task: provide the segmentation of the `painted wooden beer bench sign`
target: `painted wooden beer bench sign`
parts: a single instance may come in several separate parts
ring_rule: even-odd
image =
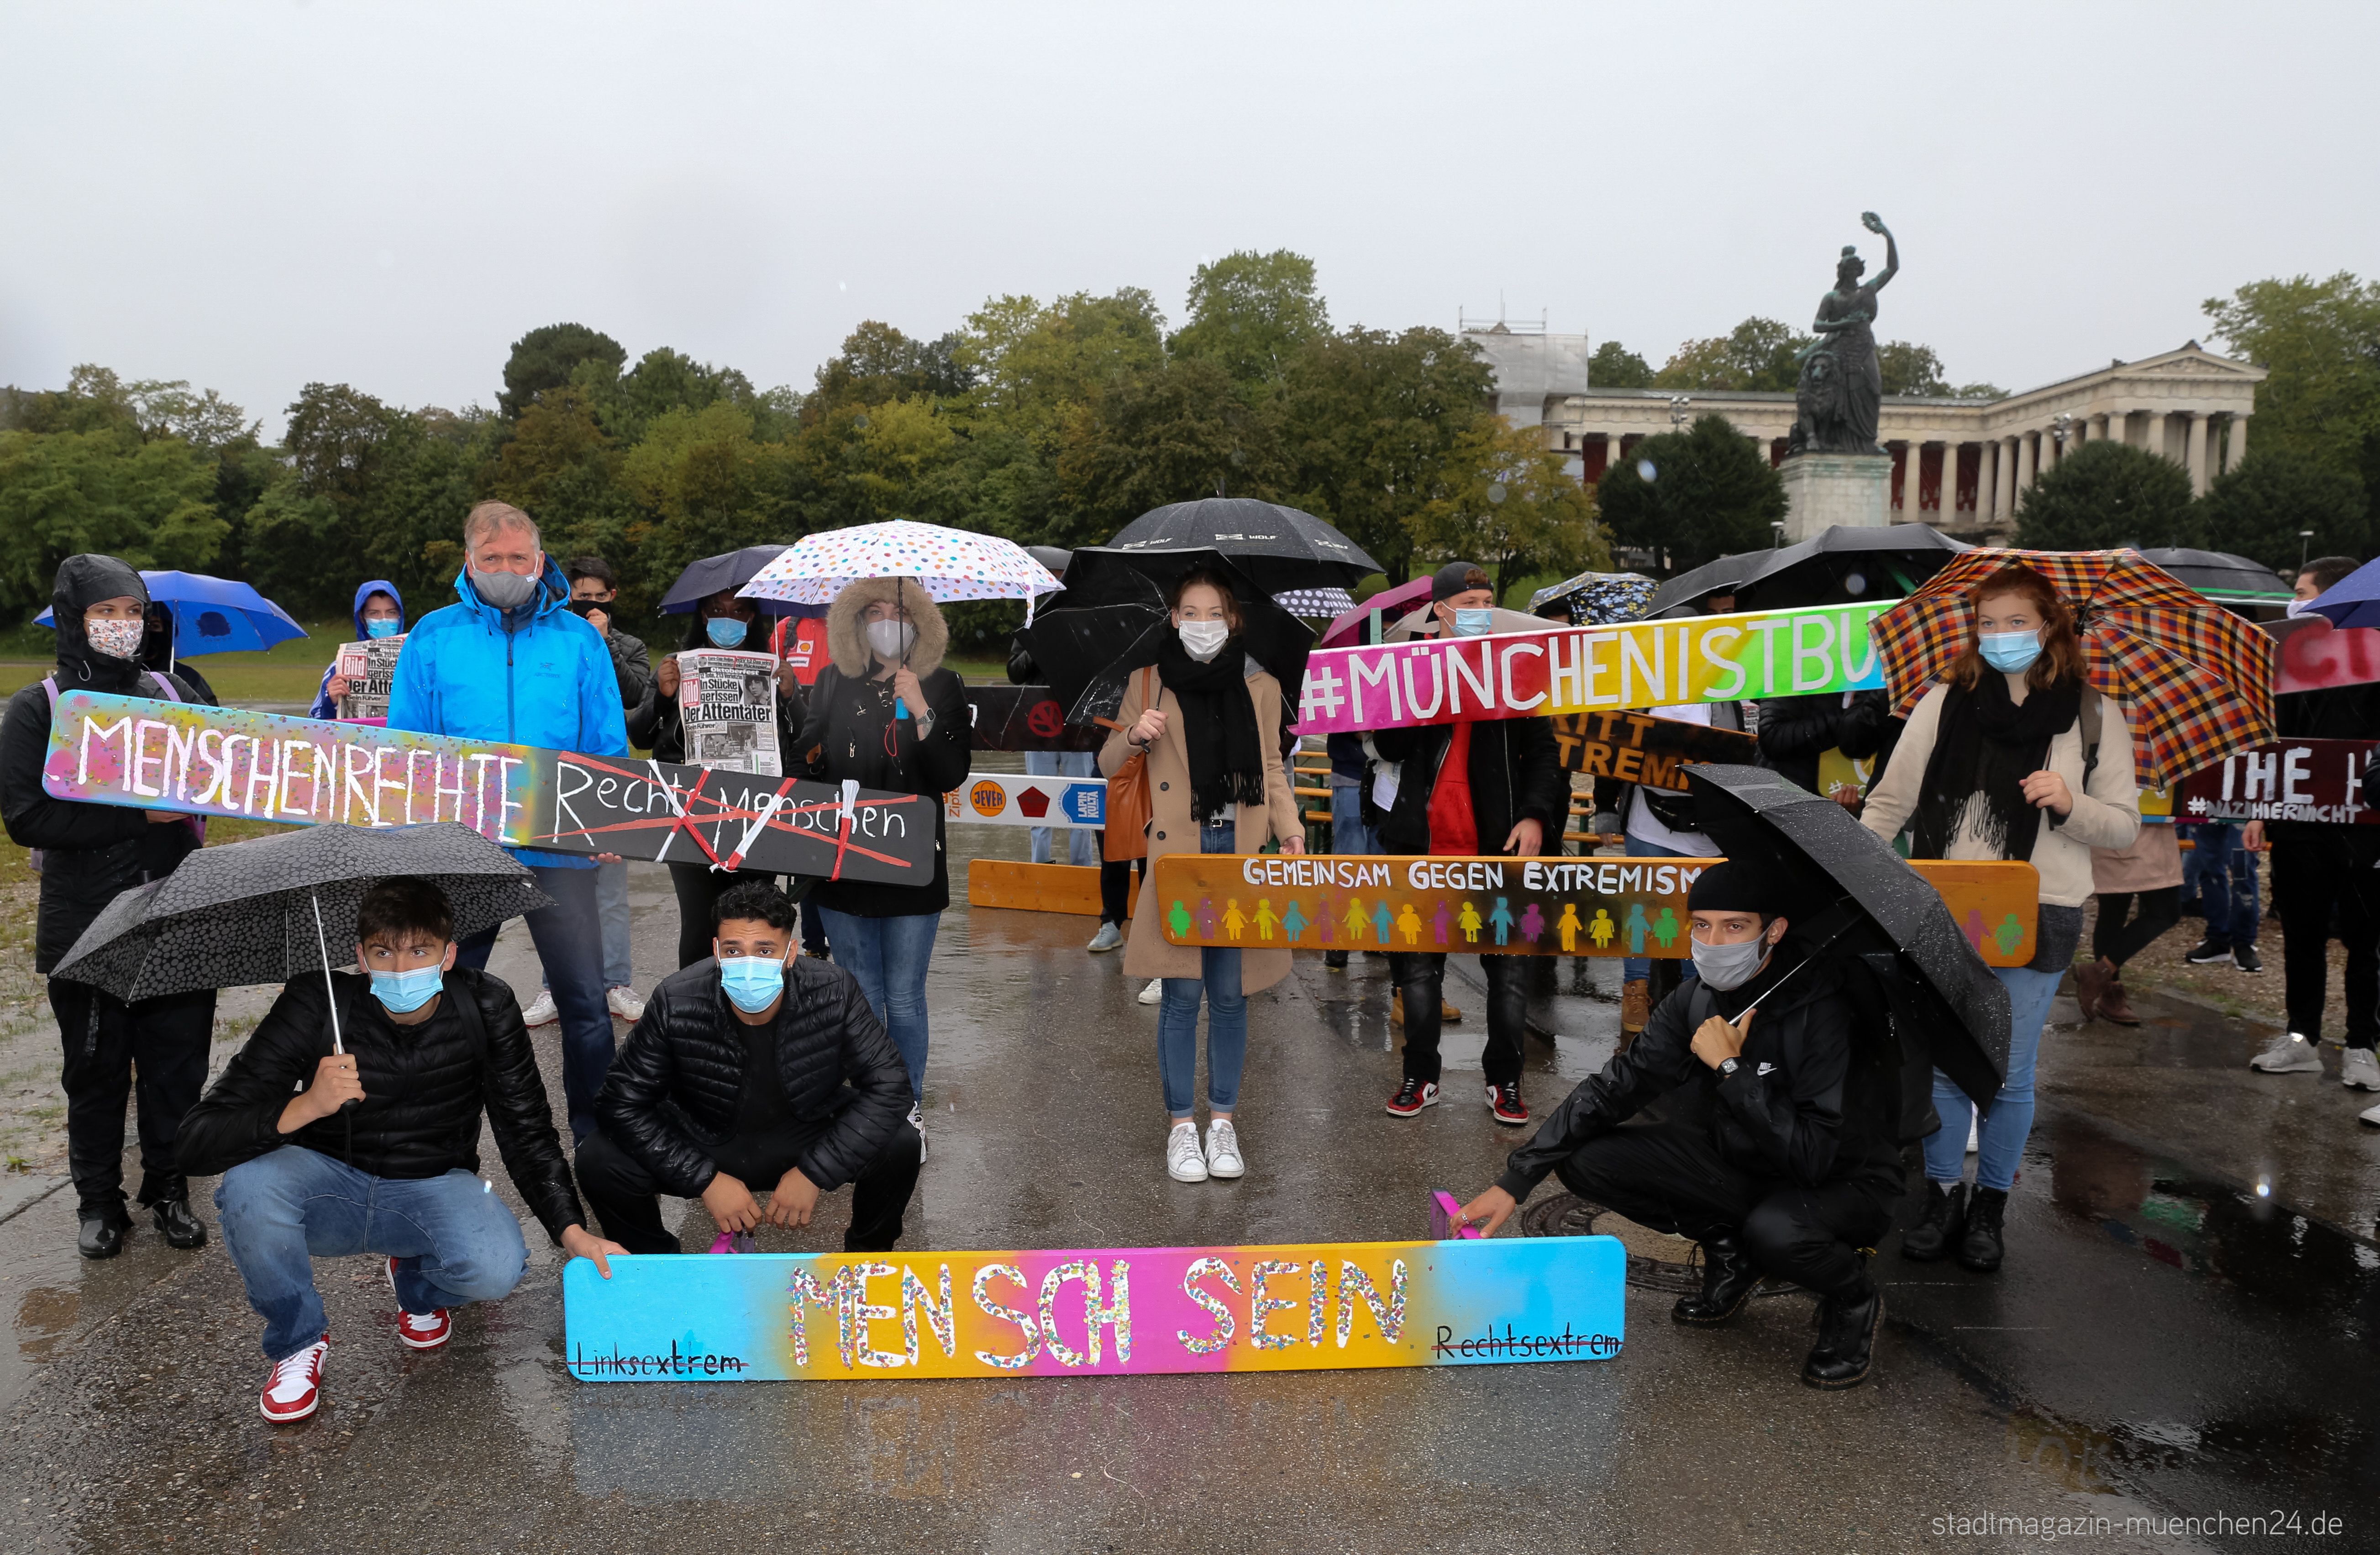
[[[959,787],[941,796],[948,822],[1054,828],[1103,828],[1106,821],[1104,779],[980,772],[969,774]]]
[[[2299,820],[2331,824],[2380,825],[2380,812],[2362,803],[2363,780],[2380,748],[2380,740],[2349,739],[2283,740],[2257,746],[2186,777],[2179,788],[2181,819],[2197,821]]]
[[[1686,792],[1685,768],[1697,762],[1755,763],[1758,746],[1754,735],[1631,711],[1601,711],[1560,715],[1552,720],[1559,761],[1564,768],[1594,777],[1610,778],[1675,792]]]
[[[1164,938],[1174,944],[1305,951],[1350,950],[1684,957],[1690,954],[1686,893],[1712,859],[1232,855],[1172,855],[1156,864],[1157,901]],[[1912,861],[1912,868],[1936,887],[1986,965],[2022,966],[2033,956],[2039,877],[2031,864]]]
[[[52,797],[293,824],[344,823],[375,828],[457,820],[508,846],[886,881],[929,879],[934,868],[933,799],[723,771],[434,735],[379,727],[70,691],[57,698],[42,781]]]
[[[906,1376],[979,1379],[1450,1366],[1616,1358],[1622,1345],[1625,1250],[1612,1237],[1589,1236],[1220,1247],[617,1257],[608,1282],[584,1258],[565,1267],[565,1367],[583,1381],[883,1379]]]
[[[1880,688],[1885,685],[1881,662],[1868,634],[1869,622],[1893,602],[1884,601],[1451,638],[1435,638],[1317,650],[1306,660],[1296,734],[1368,733],[1378,728]]]

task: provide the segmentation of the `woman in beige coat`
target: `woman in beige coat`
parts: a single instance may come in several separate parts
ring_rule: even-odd
[[[1117,723],[1099,755],[1101,773],[1112,777],[1136,751],[1146,751],[1152,816],[1148,833],[1148,865],[1124,957],[1127,975],[1162,979],[1159,1023],[1160,1068],[1169,1117],[1165,1153],[1169,1175],[1182,1183],[1245,1174],[1232,1118],[1246,1046],[1246,993],[1275,984],[1290,968],[1289,952],[1171,945],[1163,940],[1156,885],[1158,861],[1173,853],[1257,853],[1270,837],[1289,855],[1303,852],[1303,832],[1281,755],[1282,689],[1240,646],[1240,608],[1222,577],[1195,568],[1177,581],[1171,598],[1172,626],[1154,668],[1131,674]],[[1203,1145],[1193,1114],[1198,1009],[1202,995],[1208,1009],[1208,1127]]]

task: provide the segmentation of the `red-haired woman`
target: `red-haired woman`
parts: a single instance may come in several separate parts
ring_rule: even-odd
[[[1983,1272],[1998,1268],[2003,1257],[2002,1218],[2034,1112],[2034,1073],[2040,1038],[2057,988],[2079,944],[2083,905],[2094,893],[2093,849],[2127,847],[2141,825],[2130,730],[2119,710],[2088,687],[2072,612],[2041,573],[2012,564],[1973,589],[1975,638],[1912,712],[1885,774],[1868,794],[1862,822],[1887,840],[1912,830],[1912,858],[2030,861],[2040,874],[2036,954],[2025,966],[1996,969],[2011,1000],[2011,1030],[2005,1081],[1980,1124],[1976,1183],[1971,1197],[1963,1184],[1963,1147],[1973,1108],[1964,1094],[1937,1069],[1933,1091],[1941,1127],[1925,1141],[1926,1195],[1923,1220],[1903,1235],[1903,1257],[1928,1261],[1954,1252],[1964,1266]]]

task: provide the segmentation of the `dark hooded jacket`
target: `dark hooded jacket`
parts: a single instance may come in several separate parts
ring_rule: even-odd
[[[1762,700],[1756,717],[1758,762],[1810,793],[1819,793],[1819,765],[1824,752],[1836,747],[1853,759],[1864,759],[1878,753],[1890,700],[1882,690],[1850,693],[1848,708],[1842,692]]]
[[[395,605],[398,612],[398,630],[404,632],[406,618],[402,596],[395,585],[386,579],[370,579],[359,585],[354,593],[351,612],[354,632],[351,641],[360,641],[368,636],[363,611],[370,596],[376,593],[385,594]],[[329,696],[328,685],[337,673],[336,656],[324,670],[310,716],[328,721],[337,717],[335,700]]]
[[[1749,1176],[1808,1187],[1851,1183],[1888,1200],[1900,1193],[1901,1071],[1896,1048],[1877,1039],[1845,979],[1866,973],[1830,960],[1804,968],[1755,1012],[1734,1075],[1723,1078],[1692,1051],[1693,1033],[1714,1013],[1733,1020],[1803,960],[1800,942],[1791,933],[1763,972],[1738,989],[1720,993],[1700,979],[1690,979],[1662,1002],[1635,1042],[1571,1092],[1525,1145],[1512,1153],[1498,1184],[1521,1201],[1564,1160],[1593,1139],[1618,1127],[1658,1099],[1667,1118],[1702,1120],[1721,1159]]]
[[[46,689],[38,681],[15,693],[0,723],[0,816],[12,841],[42,853],[34,970],[47,974],[104,906],[121,891],[170,873],[200,841],[196,821],[152,822],[140,808],[54,799],[41,783],[52,721]],[[133,567],[112,556],[78,553],[60,564],[54,589],[57,688],[135,697],[162,698],[158,681],[172,679],[183,701],[196,700],[179,677],[145,670],[135,662],[94,652],[82,627],[85,609],[100,601],[130,595],[147,602],[146,586]]]

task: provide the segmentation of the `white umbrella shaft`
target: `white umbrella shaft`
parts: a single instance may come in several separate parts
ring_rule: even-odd
[[[318,934],[318,945],[322,960],[322,968],[334,1034],[334,1054],[344,1054],[342,1035],[339,1027],[335,988],[332,977],[332,966],[328,957],[326,936],[320,910],[319,896],[310,893]]]

